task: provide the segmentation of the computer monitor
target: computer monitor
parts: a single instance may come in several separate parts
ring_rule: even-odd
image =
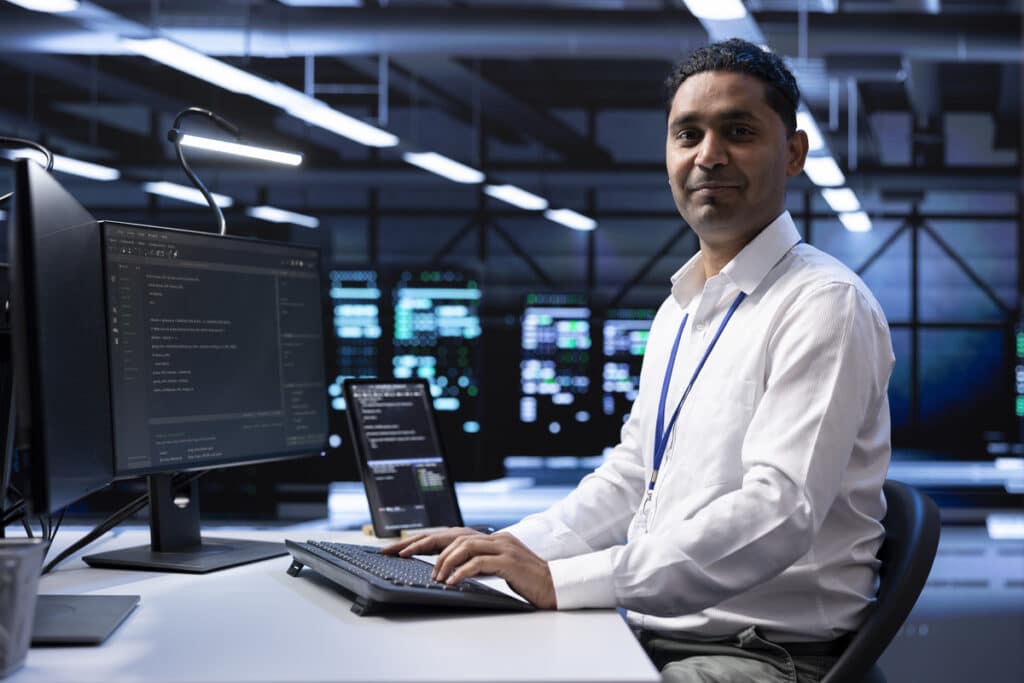
[[[40,513],[55,511],[116,479],[149,476],[151,545],[85,557],[94,566],[204,572],[284,554],[284,545],[200,538],[197,482],[180,487],[172,476],[177,473],[319,454],[327,437],[318,251],[313,249],[164,228],[94,220],[51,176],[27,160],[17,166],[10,250],[18,448],[29,459],[31,510]]]
[[[15,161],[15,192],[8,224],[10,266],[3,269],[5,290],[9,286],[10,328],[5,325],[0,360],[5,369],[0,386],[0,417],[7,426],[3,447],[4,495],[17,449],[18,481],[27,512],[42,515],[52,513],[108,484],[113,476],[108,385],[103,324],[101,253],[95,220],[43,168],[28,160]],[[103,641],[134,608],[139,596],[45,595],[37,596],[32,643],[93,644]]]
[[[104,253],[103,265],[116,479],[150,474],[152,546],[85,557],[94,566],[138,566],[184,571],[206,571],[279,554],[277,545],[216,539],[200,541],[198,504],[181,505],[182,497],[195,502],[196,485],[189,491],[174,491],[168,473],[254,463],[322,453],[327,435],[319,259],[314,249],[149,226],[103,221],[99,223]]]
[[[96,220],[39,165],[26,159],[15,162],[15,192],[9,224],[9,278],[11,294],[11,334],[14,370],[15,438],[19,461],[26,463],[26,508],[33,514],[50,514],[109,484],[113,478],[111,418],[103,297],[102,250]]]

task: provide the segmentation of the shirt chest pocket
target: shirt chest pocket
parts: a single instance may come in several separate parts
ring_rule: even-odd
[[[755,409],[756,385],[753,380],[724,375],[703,375],[699,378],[700,392],[695,390],[687,402],[693,401],[687,412],[685,425],[678,434],[673,445],[673,458],[688,470],[688,479],[703,486],[730,484],[739,487],[743,474],[741,456],[743,442]]]

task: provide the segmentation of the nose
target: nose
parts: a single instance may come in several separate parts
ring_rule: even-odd
[[[728,157],[726,147],[723,141],[719,135],[712,131],[707,131],[703,137],[698,148],[695,163],[703,169],[709,170],[720,165],[724,165],[728,163]]]

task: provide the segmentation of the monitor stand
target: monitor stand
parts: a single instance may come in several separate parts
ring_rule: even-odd
[[[193,573],[205,573],[280,556],[286,555],[287,551],[283,543],[200,537],[198,486],[197,480],[182,486],[174,486],[171,474],[149,475],[151,544],[86,556],[82,558],[91,567]]]

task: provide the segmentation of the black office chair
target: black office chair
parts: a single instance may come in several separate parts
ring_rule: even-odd
[[[884,492],[887,502],[887,514],[883,520],[886,536],[877,556],[881,560],[879,589],[875,607],[851,642],[821,683],[885,683],[885,677],[875,663],[906,619],[917,600],[931,569],[936,552],[940,531],[939,509],[928,496],[901,482],[887,480],[884,484]]]

